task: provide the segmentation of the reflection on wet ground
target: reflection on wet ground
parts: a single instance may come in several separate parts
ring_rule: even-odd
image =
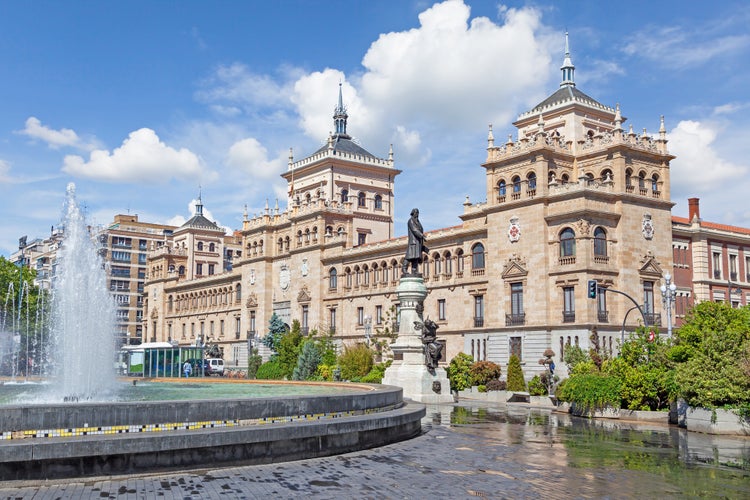
[[[423,423],[424,433],[415,439],[378,448],[338,456],[259,466],[237,465],[146,475],[80,479],[55,483],[0,485],[0,498],[116,498],[126,494],[128,498],[152,498],[160,495],[169,498],[325,498],[546,498],[750,498],[750,439],[701,435],[671,427],[611,420],[590,420],[518,406],[497,406],[463,401],[459,404],[429,406]]]

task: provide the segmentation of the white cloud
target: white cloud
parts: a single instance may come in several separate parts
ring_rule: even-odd
[[[67,155],[64,160],[63,171],[73,176],[115,182],[145,182],[156,183],[165,182],[172,178],[189,179],[200,178],[203,174],[200,159],[187,148],[174,149],[162,142],[152,129],[142,128],[131,133],[119,148],[114,149],[111,153],[107,150],[93,150],[88,161],[78,155]]]
[[[624,52],[629,55],[638,55],[656,62],[665,67],[677,69],[685,69],[701,65],[721,57],[739,52],[750,46],[750,35],[744,34],[728,34],[722,30],[715,30],[712,26],[702,23],[698,23],[689,27],[675,26],[669,26],[657,28],[649,26],[640,31],[633,34],[623,48]]]
[[[265,180],[274,179],[282,172],[284,164],[281,158],[269,160],[267,150],[259,141],[254,138],[247,138],[235,143],[230,147],[226,161],[227,165],[239,170],[252,177]]]
[[[331,129],[336,85],[340,82],[350,118],[348,132],[362,141],[374,154],[386,155],[389,142],[394,141],[394,149],[400,161],[406,153],[412,164],[423,161],[425,151],[414,151],[419,145],[443,141],[460,130],[473,134],[478,127],[485,128],[487,123],[507,124],[528,105],[535,104],[531,99],[544,95],[552,68],[546,42],[541,34],[540,12],[533,8],[500,10],[504,23],[497,24],[485,17],[470,18],[470,8],[461,1],[450,0],[433,6],[419,15],[420,26],[411,30],[382,34],[369,48],[362,61],[365,71],[348,82],[341,71],[329,69],[305,75],[294,83],[292,100],[297,107],[303,131],[312,138],[322,140]]]
[[[90,150],[94,147],[93,143],[86,143],[71,129],[63,128],[59,130],[55,130],[47,126],[42,124],[38,118],[32,116],[26,120],[24,129],[18,132],[29,137],[43,141],[52,149],[58,149],[61,147],[71,147],[83,150]]]
[[[203,102],[214,103],[222,101],[253,107],[283,106],[288,104],[288,95],[282,86],[269,75],[256,74],[249,70],[244,64],[235,63],[230,65],[219,66],[211,77],[203,82],[203,88],[195,93],[198,100]]]
[[[738,165],[721,157],[715,148],[713,144],[717,136],[717,130],[706,124],[696,121],[680,121],[677,126],[669,135],[670,151],[678,157],[672,164],[671,183],[673,194],[685,196],[698,195],[709,193],[738,179],[744,178],[749,166]]]

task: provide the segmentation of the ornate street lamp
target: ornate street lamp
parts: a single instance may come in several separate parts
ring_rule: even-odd
[[[668,328],[668,337],[672,337],[672,307],[674,303],[676,295],[676,285],[671,281],[673,277],[667,272],[664,276],[665,283],[660,286],[664,308],[667,314]]]

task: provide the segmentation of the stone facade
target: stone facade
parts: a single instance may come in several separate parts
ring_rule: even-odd
[[[574,87],[572,62],[566,53],[561,88],[516,121],[517,136],[497,145],[490,127],[484,172],[487,198],[483,203],[464,203],[460,225],[426,232],[429,256],[421,267],[428,293],[423,312],[439,325],[438,337],[446,342],[444,362],[461,352],[506,365],[511,352],[520,355],[527,377],[545,370],[538,362],[547,347],[555,350],[557,364],[567,343],[588,347],[594,330],[606,350],[616,350],[625,316],[633,304],[623,293],[644,306],[650,324],[659,324],[662,302],[656,300],[663,271],[672,268],[672,231],[669,163],[674,157],[667,152],[664,120],[656,137],[624,130],[620,109],[604,106]],[[241,232],[241,255],[229,273],[199,277],[164,272],[179,262],[190,262],[203,235],[178,245],[175,238],[149,256],[148,319],[152,339],[192,343],[209,322],[230,328],[212,338],[223,346],[227,365],[244,366],[248,345],[264,334],[273,312],[289,324],[296,318],[306,330],[333,331],[341,343],[361,342],[394,326],[392,312],[399,308],[396,291],[407,238],[394,238],[393,191],[397,174],[392,153],[379,159],[354,143],[346,133],[347,116],[340,97],[334,115],[335,132],[316,153],[295,162],[291,156],[285,177],[289,190],[286,211],[266,208],[263,214],[245,218]],[[587,297],[588,280],[616,293],[600,293],[595,300]],[[630,329],[643,322],[639,314],[630,314],[625,325]]]

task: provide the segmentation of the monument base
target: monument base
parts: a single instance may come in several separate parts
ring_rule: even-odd
[[[394,364],[386,369],[382,383],[386,385],[390,385],[402,387],[404,398],[408,398],[414,401],[428,404],[447,403],[453,403],[454,399],[450,391],[450,384],[445,369],[439,367],[434,370],[434,374],[423,364]]]

